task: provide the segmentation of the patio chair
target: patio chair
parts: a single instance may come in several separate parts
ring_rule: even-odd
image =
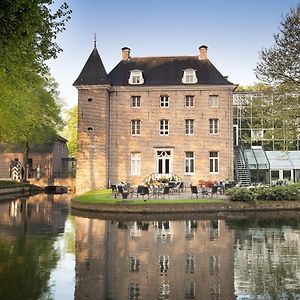
[[[183,185],[183,182],[178,182],[172,189],[172,193],[179,193],[180,194],[181,189],[181,185]]]
[[[217,198],[218,186],[212,186],[211,191],[211,197],[215,195],[216,195]]]
[[[195,193],[196,197],[197,199],[199,194],[197,186],[192,186],[190,187],[191,189],[191,194],[192,194],[191,196],[192,198]]]
[[[143,198],[144,200],[144,196],[147,195],[148,195],[148,200],[150,195],[149,191],[149,187],[145,186],[143,186],[143,188],[140,194]],[[146,201],[145,199],[144,201]]]
[[[143,191],[144,186],[140,185],[137,187],[137,189],[135,193],[137,196],[138,199],[139,195],[141,195]]]
[[[167,196],[168,194],[169,199],[170,197],[170,187],[168,186],[164,186],[162,190],[160,192],[159,196],[162,196],[164,200],[166,194]]]
[[[202,187],[200,192],[202,196],[203,197],[208,197],[210,193],[210,190],[208,188],[203,187],[203,189]]]
[[[111,184],[112,193],[114,194],[114,198],[117,198],[118,194],[118,190],[116,185],[114,183],[112,186]]]

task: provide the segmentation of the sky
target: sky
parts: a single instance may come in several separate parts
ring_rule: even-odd
[[[56,41],[63,50],[56,59],[47,61],[51,74],[59,84],[60,95],[69,109],[77,104],[77,90],[72,85],[80,73],[94,46],[94,36],[96,32],[97,48],[108,74],[116,66],[121,59],[121,48],[125,46],[131,48],[131,57],[198,55],[199,46],[208,45],[208,57],[215,67],[234,84],[251,85],[259,81],[255,77],[254,69],[259,60],[259,53],[262,48],[268,48],[274,45],[274,39],[273,34],[278,33],[282,17],[289,13],[291,8],[295,7],[299,0],[135,0],[65,0],[73,12],[64,32],[60,33]],[[54,5],[59,6],[64,1],[56,0]]]

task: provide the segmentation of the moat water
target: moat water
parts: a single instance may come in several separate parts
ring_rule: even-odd
[[[284,213],[252,215],[242,214],[237,218],[229,216],[225,219],[211,218],[201,215],[183,216],[179,215],[167,216],[130,218],[125,216],[116,218],[106,215],[97,218],[73,216],[69,208],[71,195],[52,195],[41,194],[26,198],[0,202],[0,299],[102,299],[106,300],[145,299],[201,299],[206,300],[229,299],[300,299],[300,213]]]

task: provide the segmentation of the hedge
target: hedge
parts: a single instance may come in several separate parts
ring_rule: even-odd
[[[286,186],[259,187],[251,188],[234,188],[227,191],[230,201],[240,201],[244,202],[255,201],[295,201],[300,200],[300,184],[296,183],[298,184],[293,184]]]

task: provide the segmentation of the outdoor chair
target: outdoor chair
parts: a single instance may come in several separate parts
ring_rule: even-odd
[[[144,196],[148,195],[148,200],[150,195],[149,192],[149,187],[145,186],[143,186],[143,188],[140,194],[143,198],[144,200]]]
[[[135,192],[137,196],[138,199],[139,195],[141,195],[143,191],[144,186],[140,185],[137,187],[137,191]]]
[[[172,193],[179,193],[180,195],[181,187],[181,183],[183,186],[183,182],[178,182],[172,189]]]
[[[166,196],[167,194],[170,199],[170,187],[166,186],[164,186],[162,190],[160,192],[159,196],[163,196],[161,197],[165,198],[165,194]]]
[[[211,191],[211,197],[214,195],[216,195],[217,198],[218,186],[212,186]]]
[[[115,198],[117,198],[118,194],[118,190],[116,185],[114,183],[112,186],[111,184],[112,193],[113,193]]]
[[[196,197],[197,199],[199,194],[197,186],[191,186],[190,189],[191,187],[191,192],[192,196],[191,194],[192,198],[195,193]]]
[[[200,192],[202,196],[203,197],[208,197],[210,192],[209,189],[208,189],[204,187],[203,188],[202,187]]]

